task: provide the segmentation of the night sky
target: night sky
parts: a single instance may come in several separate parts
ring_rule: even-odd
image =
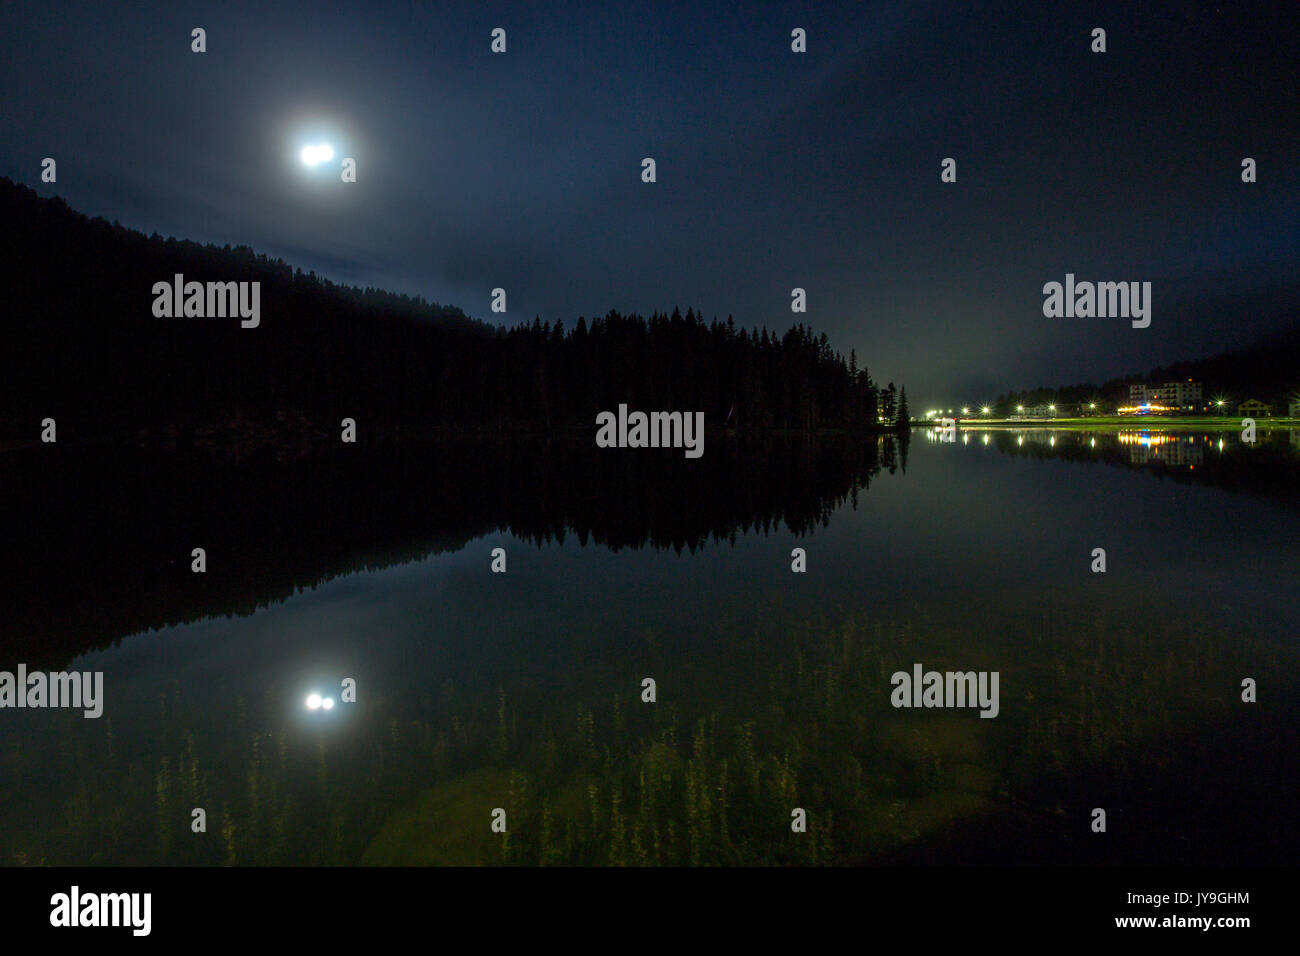
[[[420,295],[504,323],[678,307],[782,331],[798,320],[827,333],[837,350],[855,349],[877,380],[906,383],[913,408],[988,401],[1003,389],[1103,378],[1248,344],[1297,317],[1300,268],[1298,3],[1278,3],[734,3],[108,3],[6,3],[0,13],[0,173],[128,227],[202,241],[247,245],[338,281]],[[1085,280],[1153,282],[1152,326],[1134,330],[1125,319],[1045,319],[1041,286],[1070,272]],[[297,160],[302,145],[324,139],[359,165],[356,185]],[[488,311],[492,287],[508,290],[507,315]],[[58,160],[58,183],[39,183],[42,157]],[[790,290],[807,289],[808,313],[790,313]],[[808,53],[791,53],[790,30],[807,29]],[[507,30],[508,53],[489,51],[491,29]],[[957,183],[940,183],[942,158],[957,159]],[[207,53],[190,52],[190,29],[207,30]],[[1258,161],[1258,183],[1241,182],[1242,157]],[[1108,53],[1092,54],[1090,31],[1106,28]],[[641,182],[641,159],[655,157],[659,182]]]

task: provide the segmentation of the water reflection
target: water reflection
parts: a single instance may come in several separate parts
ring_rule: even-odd
[[[442,478],[430,487],[454,490],[450,507],[418,495],[418,469],[386,500],[362,480],[340,482],[380,532],[412,515],[444,538],[411,546],[411,558],[324,580],[241,618],[219,616],[136,635],[71,663],[105,672],[105,718],[97,721],[58,711],[5,711],[0,727],[0,859],[7,863],[754,864],[889,862],[1288,863],[1297,851],[1299,609],[1291,598],[1300,554],[1300,515],[1283,487],[1294,482],[1294,445],[1280,437],[1244,448],[1228,434],[1143,444],[1101,432],[985,431],[961,447],[930,438],[902,448],[805,448],[716,464],[712,484],[681,484],[681,471],[647,475],[623,463],[553,481],[521,456],[500,479],[481,495]],[[968,712],[892,708],[890,674],[921,662],[934,670],[999,671],[1001,700],[996,720]],[[311,515],[262,482],[295,533],[307,534]],[[1133,457],[1136,450],[1200,449],[1197,467]],[[499,545],[512,556],[508,574],[490,574],[486,554]],[[1113,821],[1103,841],[1087,826],[1096,805]],[[1261,704],[1240,701],[1243,677],[1259,681]],[[336,530],[351,535],[366,524],[342,508]],[[790,550],[807,549],[808,573],[791,572]],[[206,808],[209,832],[190,831],[190,811]],[[1108,573],[1090,571],[1091,551],[1108,549]],[[330,713],[304,705],[311,693],[336,700]],[[807,811],[807,833],[790,831],[793,809]],[[507,811],[506,834],[490,830],[494,809]],[[656,702],[642,699],[644,678],[656,680]],[[340,694],[343,680],[355,678],[356,703]]]
[[[269,455],[238,462],[201,452],[88,451],[0,456],[0,529],[10,601],[0,627],[0,662],[64,663],[71,655],[135,632],[216,615],[247,614],[339,575],[461,550],[471,540],[503,529],[536,547],[570,537],[616,550],[648,546],[692,554],[712,542],[754,532],[805,534],[828,523],[837,508],[867,491],[875,474],[906,468],[907,442],[874,437],[866,441],[716,441],[698,462],[665,453],[612,453],[581,444],[361,447],[357,452],[328,451],[286,462]],[[205,548],[207,572],[191,573],[191,550]]]
[[[1116,427],[1102,430],[1060,429],[1049,427],[1013,428],[964,424],[950,440],[939,427],[920,429],[928,443],[969,445],[970,435],[978,435],[980,444],[1011,454],[1023,453],[1041,457],[1056,457],[1159,470],[1172,479],[1261,494],[1287,501],[1300,500],[1300,429],[1280,428],[1257,431],[1254,442],[1245,442],[1239,429],[1206,432],[1183,428],[1175,429]]]
[[[1137,433],[1122,433],[1117,436],[1120,443],[1129,446],[1129,460],[1131,464],[1194,468],[1197,464],[1203,464],[1205,443],[1210,441],[1209,436],[1202,436],[1202,444],[1193,437],[1189,437],[1141,432]]]

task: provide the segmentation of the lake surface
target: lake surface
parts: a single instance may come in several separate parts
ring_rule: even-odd
[[[1291,863],[1298,848],[1300,442],[1296,432],[1267,431],[1250,447],[1235,433],[1113,431],[971,430],[946,443],[928,429],[847,449],[828,444],[737,449],[713,442],[699,463],[638,451],[404,455],[213,464],[170,453],[91,453],[78,465],[6,461],[7,581],[13,609],[1,666],[104,672],[104,717],[66,710],[0,709],[0,856],[6,864],[171,863],[298,864]],[[894,708],[891,675],[923,669],[999,673],[999,714],[987,720],[974,708]],[[190,547],[207,546],[207,573],[190,573]],[[330,711],[304,706],[313,691],[338,701]],[[505,549],[507,572],[491,572],[493,548]],[[792,572],[792,548],[806,550],[806,573]],[[1242,702],[1243,679],[1257,681],[1257,702]],[[206,832],[192,832],[193,809],[206,811]],[[355,680],[356,702],[342,701],[343,679]],[[806,833],[791,830],[796,809],[806,813]],[[644,679],[654,679],[656,701],[643,702]],[[1095,809],[1106,810],[1106,832],[1094,832]]]

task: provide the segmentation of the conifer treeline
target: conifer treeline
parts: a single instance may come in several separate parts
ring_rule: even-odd
[[[75,212],[62,202],[0,178],[0,258],[7,272],[6,349],[0,352],[0,438],[30,437],[43,417],[59,420],[59,438],[101,438],[106,432],[157,429],[188,431],[255,420],[285,422],[336,435],[341,418],[356,418],[359,434],[455,432],[489,434],[594,427],[595,414],[626,402],[631,410],[703,411],[709,428],[875,431],[894,402],[891,388],[877,391],[867,370],[833,350],[826,337],[799,324],[782,335],[738,328],[732,319],[707,321],[693,310],[644,317],[611,313],[566,327],[561,320],[496,329],[451,308],[376,290],[341,286],[244,247],[220,247],[151,236]],[[259,327],[242,329],[237,318],[155,318],[152,288],[180,273],[186,282],[261,282]]]
[[[497,415],[496,428],[523,422],[548,429],[560,425],[590,428],[595,412],[626,403],[631,410],[704,410],[707,424],[749,429],[811,431],[827,428],[869,430],[878,425],[877,393],[867,369],[858,369],[855,354],[847,361],[832,349],[827,339],[799,323],[780,336],[766,330],[739,329],[731,316],[724,322],[675,309],[671,314],[656,313],[647,318],[610,312],[589,322],[581,316],[572,329],[535,319],[531,325],[498,331],[488,360],[495,373],[493,406]],[[536,377],[535,383],[513,381],[521,369]]]

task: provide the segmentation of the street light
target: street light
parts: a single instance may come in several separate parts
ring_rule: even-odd
[[[990,412],[990,408],[986,406],[981,409],[982,414],[989,414]]]

